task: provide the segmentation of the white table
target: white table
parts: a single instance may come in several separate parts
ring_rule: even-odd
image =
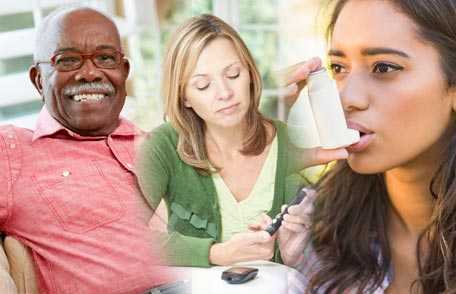
[[[221,279],[222,272],[232,266],[217,266],[209,268],[183,267],[174,268],[187,279],[191,280],[192,289],[192,293],[197,294],[254,294],[258,293],[265,294],[296,294],[305,292],[299,274],[296,270],[281,264],[265,261],[257,261],[237,264],[233,266],[245,266],[258,268],[259,272],[256,278],[244,284],[230,284]]]

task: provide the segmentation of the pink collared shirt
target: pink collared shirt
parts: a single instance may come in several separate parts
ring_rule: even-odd
[[[16,238],[31,249],[41,293],[123,293],[142,293],[147,289],[170,280],[170,276],[157,264],[162,264],[148,222],[153,215],[139,192],[134,172],[135,142],[142,134],[129,122],[122,118],[116,130],[106,137],[83,137],[64,128],[43,107],[35,131],[9,126],[0,127],[0,231]]]

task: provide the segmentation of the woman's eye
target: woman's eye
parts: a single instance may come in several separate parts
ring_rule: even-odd
[[[378,63],[374,65],[373,72],[376,73],[380,73],[380,74],[393,72],[404,69],[401,66],[387,63]]]
[[[331,65],[330,63],[330,68],[332,73],[335,74],[339,74],[345,72],[345,71],[342,65],[334,63],[332,63]]]
[[[205,84],[198,84],[197,83],[196,88],[201,91],[205,90],[209,87],[209,83]]]
[[[230,79],[235,79],[239,77],[240,76],[240,72],[235,72],[237,73],[231,73],[226,76]]]

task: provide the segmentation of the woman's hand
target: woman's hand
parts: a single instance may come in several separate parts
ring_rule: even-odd
[[[309,229],[311,224],[311,216],[316,193],[314,191],[306,189],[307,196],[303,199],[301,203],[297,205],[293,205],[288,208],[288,213],[284,215],[281,226],[276,234],[282,259],[285,265],[294,267],[302,262],[304,257],[303,253],[308,240]],[[250,225],[248,229],[255,230],[264,230],[272,221],[270,217],[264,214],[260,223]],[[286,208],[286,204],[282,206],[282,211]]]
[[[295,64],[277,72],[276,74],[278,82],[280,89],[280,93],[281,99],[283,99],[288,107],[291,107],[297,99],[301,91],[307,83],[307,79],[310,73],[315,71],[322,67],[321,58],[315,57],[306,61]]]
[[[270,260],[274,254],[274,246],[275,238],[270,236],[266,231],[259,231],[255,232],[250,232],[240,233],[233,235],[231,239],[225,242],[212,245],[210,249],[209,260],[211,264],[220,265],[230,265],[239,262],[257,260]]]
[[[311,215],[313,211],[313,205],[316,193],[312,190],[306,189],[307,195],[300,204],[291,206],[288,209],[288,213],[284,215],[282,224],[278,231],[278,240],[281,256],[284,264],[294,267],[302,262],[304,250],[307,244],[309,235],[309,230],[311,223]],[[282,212],[285,208],[285,204],[282,209]]]
[[[307,83],[307,79],[310,73],[319,69],[322,65],[320,58],[314,57],[307,61],[298,63],[288,67],[278,72],[277,75],[281,89],[281,97],[285,102],[288,107],[291,107],[297,99],[301,91]],[[291,146],[289,151],[296,164],[294,171],[298,171],[308,167],[328,163],[335,160],[345,159],[348,157],[348,153],[344,148],[334,149],[324,149],[320,148],[302,149]]]

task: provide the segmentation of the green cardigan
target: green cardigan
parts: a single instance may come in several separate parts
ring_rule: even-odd
[[[151,135],[142,145],[138,162],[140,187],[151,207],[155,209],[164,197],[168,213],[168,234],[161,236],[170,265],[210,267],[209,258],[209,249],[214,242],[220,242],[221,236],[221,216],[215,187],[211,176],[201,175],[192,167],[183,162],[176,151],[178,135],[176,131],[168,122],[152,131]],[[274,197],[272,208],[267,214],[272,217],[279,213],[282,205],[288,202],[294,195],[298,187],[302,182],[302,178],[296,174],[287,177],[288,163],[288,138],[286,132],[286,124],[274,120],[278,138],[278,151]],[[280,261],[280,255],[276,253],[275,261]]]

